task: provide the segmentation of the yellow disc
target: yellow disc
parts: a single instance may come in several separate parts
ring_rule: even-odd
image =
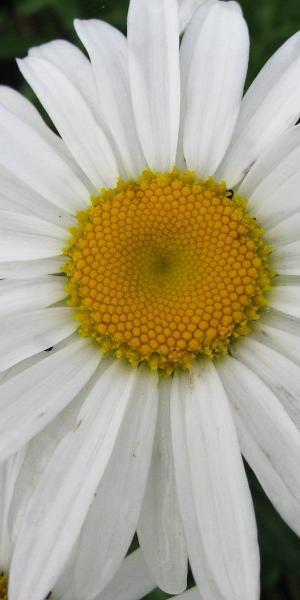
[[[1,575],[0,573],[0,600],[8,600],[8,580],[7,576],[2,573]]]
[[[80,334],[93,338],[103,351],[113,351],[117,357],[126,357],[134,367],[145,360],[152,369],[161,369],[170,375],[177,366],[189,368],[196,357],[202,355],[211,357],[226,352],[231,339],[249,333],[251,322],[259,319],[259,311],[266,303],[265,292],[270,289],[272,277],[268,259],[270,251],[262,239],[263,231],[247,211],[247,201],[227,191],[225,184],[216,184],[212,178],[200,182],[192,172],[180,172],[176,170],[162,174],[145,171],[138,180],[120,181],[116,188],[103,190],[97,197],[93,197],[91,207],[85,211],[78,213],[78,226],[72,229],[72,237],[64,253],[69,257],[63,270],[68,277],[69,304],[78,308],[75,315],[80,324]]]

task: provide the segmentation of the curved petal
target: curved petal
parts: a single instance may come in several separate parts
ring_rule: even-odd
[[[0,86],[0,104],[32,128],[38,132],[41,137],[59,154],[68,161],[71,160],[61,139],[48,127],[35,107],[25,96],[10,87],[4,86]],[[75,163],[69,166],[75,167]]]
[[[274,286],[270,294],[269,301],[270,306],[276,310],[280,312],[285,313],[290,316],[300,318],[300,281],[299,284],[295,283],[294,284],[278,285]]]
[[[24,261],[51,257],[62,253],[62,249],[66,242],[69,236],[68,231],[53,224],[31,216],[23,214],[0,210],[0,263],[3,261]]]
[[[0,262],[0,279],[4,279],[8,278],[19,279],[34,277],[37,277],[49,274],[56,274],[60,273],[62,268],[66,261],[64,256],[55,256],[51,258],[31,260],[29,261],[22,261]]]
[[[225,392],[212,362],[204,361],[187,375],[182,373],[175,374],[171,398],[172,437],[178,493],[186,535],[189,554],[194,577],[205,598],[215,598],[217,591],[224,600],[259,599],[259,555],[253,506],[241,457],[237,438]],[[207,567],[204,573],[200,553],[204,552]]]
[[[52,355],[55,352],[57,348],[60,348],[62,344],[69,342],[73,336],[68,336],[70,337],[62,342],[58,343],[55,347],[53,347],[43,350],[32,356],[28,357],[5,370],[1,372],[0,377],[0,382],[3,383],[14,377],[26,369],[32,366],[45,359],[47,355],[46,353],[51,352]]]
[[[61,300],[66,296],[65,287],[66,279],[63,277],[58,277],[47,275],[46,276],[32,279],[12,280],[8,280],[0,281],[0,317],[2,318],[8,315],[19,313],[42,308],[49,306]]]
[[[243,100],[240,114],[230,146],[224,159],[217,172],[217,177],[227,182],[228,187],[232,187],[241,180],[263,151],[277,140],[278,136],[291,125],[297,122],[300,112],[300,33],[298,32],[282,45],[264,66],[248,90]]]
[[[78,328],[78,324],[73,317],[73,310],[67,307],[51,307],[20,314],[8,316],[2,324],[0,334],[0,372],[5,370],[26,358],[53,346],[68,337]]]
[[[249,47],[249,37],[247,27],[238,5],[234,2],[216,2],[211,6],[207,3],[202,8],[209,11],[195,39],[193,19],[187,30],[183,40],[182,51],[182,67],[188,70],[182,75],[186,83],[183,88],[183,147],[188,169],[195,170],[203,179],[213,174],[221,161],[229,144],[239,113],[248,61]],[[190,59],[188,63],[184,54],[188,54]]]
[[[298,322],[298,333],[294,322],[293,326],[294,329],[289,332],[282,328],[281,322],[278,323],[278,319],[275,317],[269,321],[263,320],[259,321],[256,325],[254,334],[254,339],[255,339],[279,352],[300,366],[300,322]]]
[[[88,382],[67,406],[57,414],[49,423],[25,445],[24,459],[15,484],[13,496],[10,504],[8,516],[8,529],[11,542],[15,543],[24,515],[30,497],[58,444],[65,435],[76,426],[76,421],[80,408],[85,397],[91,381],[95,376],[99,369],[98,367]]]
[[[82,171],[73,159],[62,139],[49,128],[44,121],[35,106],[20,93],[13,89],[5,86],[0,86],[0,104],[36,131],[53,150],[63,160],[86,187],[93,194],[95,190]],[[38,54],[38,48],[32,48],[29,53]],[[61,41],[61,43],[66,45],[69,43]],[[46,44],[40,48],[48,45]]]
[[[139,600],[147,594],[151,592],[156,586],[153,578],[150,574],[143,557],[141,550],[136,550],[125,559],[117,574],[107,587],[95,600]]]
[[[75,28],[90,57],[98,90],[98,109],[101,115],[101,119],[109,138],[113,140],[116,155],[120,157],[121,171],[127,177],[138,177],[144,169],[146,165],[139,142],[135,125],[129,85],[128,60],[128,51],[126,38],[115,28],[104,22],[97,20],[89,20],[85,21],[75,20]]]
[[[141,550],[138,549],[126,557],[116,575],[105,589],[100,595],[94,596],[92,600],[139,600],[153,590],[156,586],[154,579],[150,574],[143,557]],[[60,600],[88,600],[86,595],[83,591],[83,595],[77,594],[70,583],[72,575],[70,575],[71,571],[68,567],[53,589],[53,595]],[[69,565],[72,569],[72,558]],[[85,551],[90,552],[89,546]]]
[[[4,463],[0,465],[0,487],[1,491],[0,498],[0,560],[1,570],[8,572],[10,564],[10,560],[13,547],[9,534],[8,527],[8,515],[14,492],[15,485],[19,472],[21,468],[24,456],[24,452],[20,452]]]
[[[170,408],[170,382],[161,379],[159,389],[160,393],[158,419],[150,471],[138,527],[139,542],[150,571],[154,576],[159,588],[170,594],[179,593],[187,588],[187,552],[177,495],[171,437]]]
[[[43,220],[49,221],[55,225],[66,229],[76,223],[75,218],[62,209],[55,206],[43,197],[5,168],[0,165],[0,210],[10,211],[17,213],[21,213],[39,218]]]
[[[284,352],[280,352],[257,340],[252,338],[249,338],[231,348],[232,354],[240,361],[246,364],[272,391],[282,403],[286,410],[297,426],[300,428],[300,403],[299,399],[300,385],[300,368],[286,356]],[[284,341],[284,337],[282,337],[282,345]]]
[[[179,18],[179,27],[181,34],[188,24],[193,15],[198,8],[208,0],[178,0]]]
[[[89,205],[90,199],[90,193],[88,189],[74,172],[67,160],[53,146],[38,129],[33,127],[0,104],[0,133],[1,137],[0,154],[0,164],[29,186],[56,206],[63,209],[67,212],[73,213]]]
[[[92,502],[99,482],[109,461],[126,409],[130,400],[136,372],[128,367],[122,368],[118,362],[114,362],[95,383],[79,413],[76,428],[65,436],[57,448],[32,495],[27,508],[16,543],[11,566],[9,591],[11,600],[39,600],[45,597],[63,570]]]
[[[1,434],[0,453],[2,461],[15,452],[49,423],[70,402],[89,380],[101,359],[101,354],[97,352],[93,346],[85,340],[78,340],[73,343],[42,360],[1,384],[0,412],[1,416]]]
[[[0,377],[1,382],[7,381],[11,378],[14,377],[26,369],[36,364],[45,358],[49,353],[54,354],[59,350],[78,340],[78,334],[75,332],[53,346],[42,350],[35,354],[25,358],[7,369],[1,372]]]
[[[132,100],[136,125],[141,145],[148,164],[152,170],[161,171],[170,171],[175,164],[179,127],[180,105],[179,46],[178,11],[177,0],[131,0],[128,15],[128,31],[129,71]]]
[[[49,140],[58,139],[52,131],[46,125],[38,111],[32,103],[23,95],[14,89],[0,84],[0,104],[16,116],[21,119],[33,128],[39,131],[39,133]]]
[[[300,210],[299,196],[300,192],[300,176],[298,167],[300,159],[300,125],[289,129],[277,138],[276,142],[265,151],[261,155],[241,184],[238,190],[239,195],[249,198],[249,203],[251,210],[263,225],[268,229]]]
[[[88,59],[78,47],[71,43],[65,40],[58,39],[30,49],[28,54],[32,57],[42,58],[52,63],[61,70],[80,92],[80,93],[92,111],[96,120],[99,121],[99,111],[96,86],[93,75],[92,67]]]
[[[273,246],[273,250],[281,249],[281,247],[291,243],[299,240],[300,222],[300,211],[282,220],[274,226],[266,230],[265,234],[268,239]]]
[[[219,362],[218,368],[232,404],[233,414],[236,424],[243,454],[275,507],[283,518],[296,533],[300,535],[300,483],[299,479],[300,453],[300,434],[276,397],[251,370],[234,358],[229,357]]]
[[[89,513],[80,538],[74,577],[76,582],[76,592],[81,596],[85,594],[88,598],[94,598],[96,593],[100,593],[112,578],[120,566],[129,546],[135,531],[140,512],[150,465],[156,421],[158,400],[157,387],[157,376],[139,368],[135,377],[135,384],[132,389],[131,396],[115,446],[105,473],[98,487],[94,501]],[[87,583],[84,576],[85,572],[89,572],[89,578]],[[87,547],[94,550],[88,555],[86,551]]]
[[[300,275],[300,240],[298,240],[279,248],[274,250],[272,256],[272,266],[278,274],[287,275]],[[290,289],[285,291],[289,298],[290,302],[292,296],[297,303],[297,291],[296,292],[296,298],[295,295],[295,291],[291,291]],[[275,292],[276,303],[280,299],[277,297]],[[285,292],[282,300],[285,301]],[[299,313],[294,316],[300,316],[300,311]],[[294,290],[298,290],[295,285]],[[300,233],[298,233],[299,238],[300,237]],[[299,287],[300,290],[300,284]]]
[[[71,153],[86,175],[97,189],[107,186],[115,186],[118,175],[116,163],[110,146],[103,132],[97,124],[91,111],[84,99],[71,81],[66,77],[64,73],[51,62],[44,59],[30,56],[17,62],[23,75],[34,90],[48,113]]]
[[[205,0],[195,12],[183,37],[180,47],[180,64],[181,86],[180,124],[178,140],[177,154],[176,163],[179,168],[184,169],[186,168],[186,163],[184,155],[183,144],[184,118],[186,111],[187,94],[185,92],[190,68],[199,35],[205,21],[211,9],[216,3],[219,0]]]

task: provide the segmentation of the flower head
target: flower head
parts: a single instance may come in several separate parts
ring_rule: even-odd
[[[1,315],[1,459],[5,459],[30,441],[30,449],[22,468],[23,476],[34,461],[36,484],[26,507],[12,558],[10,600],[41,600],[54,586],[76,546],[75,573],[89,572],[85,600],[102,591],[120,566],[136,529],[144,557],[158,585],[171,594],[185,590],[188,557],[198,586],[205,600],[257,600],[259,593],[259,558],[254,513],[241,456],[241,451],[282,517],[300,535],[299,435],[299,188],[300,129],[296,124],[300,111],[300,39],[297,33],[277,51],[242,98],[248,58],[248,32],[238,3],[205,0],[194,14],[179,45],[178,6],[176,0],[130,0],[127,37],[101,21],[75,21],[75,26],[92,62],[72,45],[59,40],[34,49],[18,64],[56,126],[59,136],[47,128],[32,105],[10,89],[0,90],[0,174],[3,193],[0,230]]]

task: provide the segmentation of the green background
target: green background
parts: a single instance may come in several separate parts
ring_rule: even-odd
[[[78,44],[72,25],[73,18],[102,18],[125,32],[128,0],[0,0],[0,55],[1,83],[14,86],[34,101],[34,96],[19,74],[13,58],[25,56],[29,47],[57,38],[65,38]],[[260,546],[262,558],[262,600],[300,600],[300,542],[277,515],[252,474],[247,470],[254,502],[258,525]],[[242,0],[241,4],[250,28],[251,42],[251,53],[247,85],[250,83],[264,63],[277,47],[300,28],[300,0]],[[147,596],[147,600],[161,600],[169,596],[159,591],[156,591]]]

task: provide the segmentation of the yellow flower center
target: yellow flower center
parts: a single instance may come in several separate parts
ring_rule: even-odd
[[[211,357],[226,352],[232,339],[250,332],[249,323],[259,318],[259,312],[266,302],[264,294],[270,287],[272,276],[268,259],[270,250],[262,240],[262,231],[252,216],[246,211],[247,201],[232,194],[224,184],[217,184],[211,178],[202,182],[191,172],[182,173],[176,170],[162,174],[145,171],[138,180],[120,181],[115,189],[106,189],[92,199],[92,205],[88,210],[78,213],[78,227],[72,229],[72,239],[64,252],[69,258],[64,268],[68,281],[69,304],[78,308],[75,315],[80,324],[80,334],[94,338],[103,351],[113,351],[116,357],[126,357],[134,367],[144,360],[154,369],[161,369],[170,375],[177,366],[189,368],[196,357],[202,354]]]
[[[2,573],[0,575],[0,600],[8,600],[8,580],[7,576]]]

